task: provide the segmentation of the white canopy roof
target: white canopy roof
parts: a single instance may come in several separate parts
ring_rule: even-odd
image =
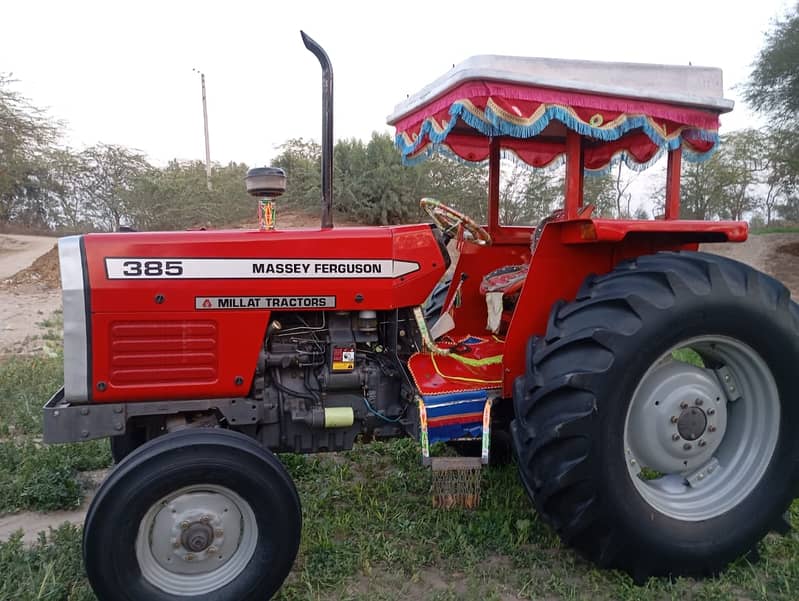
[[[463,83],[475,80],[489,80],[530,86],[637,99],[694,107],[721,113],[732,110],[734,102],[723,97],[722,72],[719,68],[632,63],[484,55],[469,58],[418,92],[396,106],[388,121],[391,125]]]

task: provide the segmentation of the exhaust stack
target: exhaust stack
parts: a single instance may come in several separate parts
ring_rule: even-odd
[[[322,208],[321,225],[322,229],[328,229],[333,227],[332,210],[333,142],[333,77],[332,66],[328,56],[322,47],[305,33],[301,31],[302,39],[306,48],[316,56],[322,68],[322,102],[323,106],[321,158],[322,166]]]

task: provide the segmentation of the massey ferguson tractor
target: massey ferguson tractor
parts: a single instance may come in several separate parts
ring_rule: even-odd
[[[799,358],[799,309],[781,283],[741,263],[698,251],[700,243],[745,241],[746,223],[680,220],[680,161],[705,161],[718,147],[719,116],[733,107],[723,96],[721,71],[707,68],[490,56],[471,57],[398,105],[387,121],[396,128],[396,144],[407,164],[441,153],[489,168],[486,225],[432,199],[421,200],[433,223],[379,227],[332,227],[332,70],[323,48],[302,34],[323,68],[322,219],[320,229],[281,230],[270,227],[272,202],[286,187],[283,171],[266,167],[250,171],[246,184],[268,213],[265,226],[257,230],[107,233],[66,237],[59,241],[64,317],[64,385],[44,407],[45,440],[54,443],[110,437],[117,464],[93,499],[84,527],[84,560],[90,583],[100,600],[262,600],[276,593],[292,567],[300,541],[301,507],[292,479],[273,452],[310,453],[351,449],[355,441],[410,435],[420,440],[420,458],[436,467],[436,441],[473,449],[460,468],[487,463],[493,441],[510,440],[522,482],[540,516],[573,548],[602,567],[623,569],[635,576],[712,574],[751,549],[770,531],[784,532],[799,478],[799,401],[795,379]],[[665,214],[654,220],[598,218],[583,179],[623,161],[633,169],[643,169],[666,154]],[[537,169],[566,163],[562,206],[533,229],[500,222],[500,161],[504,157]],[[459,254],[452,267],[447,245],[451,239]]]

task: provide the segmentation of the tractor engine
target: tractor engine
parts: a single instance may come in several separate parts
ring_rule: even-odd
[[[398,311],[381,312],[365,311],[275,313],[269,325],[263,349],[260,354],[252,391],[253,398],[264,403],[265,422],[260,425],[257,436],[267,448],[298,452],[350,449],[359,433],[369,437],[391,437],[416,424],[406,411],[413,401],[412,388],[403,385],[405,374],[402,362],[415,350],[416,343],[408,335],[407,316]]]

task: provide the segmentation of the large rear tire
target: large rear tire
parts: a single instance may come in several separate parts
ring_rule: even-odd
[[[88,580],[100,601],[221,601],[225,600],[262,601],[269,598],[279,589],[291,568],[299,546],[301,523],[300,501],[288,473],[275,456],[241,433],[218,429],[193,429],[160,436],[135,450],[108,476],[91,504],[84,527],[83,551]]]
[[[515,381],[513,437],[521,478],[540,515],[575,549],[602,566],[627,570],[638,582],[651,575],[704,575],[718,572],[731,561],[752,549],[769,530],[784,531],[788,526],[783,516],[796,494],[799,481],[799,406],[795,374],[799,361],[799,309],[781,283],[738,262],[702,253],[662,253],[623,262],[607,275],[587,278],[573,303],[560,303],[552,309],[545,338],[530,340],[526,374]]]

